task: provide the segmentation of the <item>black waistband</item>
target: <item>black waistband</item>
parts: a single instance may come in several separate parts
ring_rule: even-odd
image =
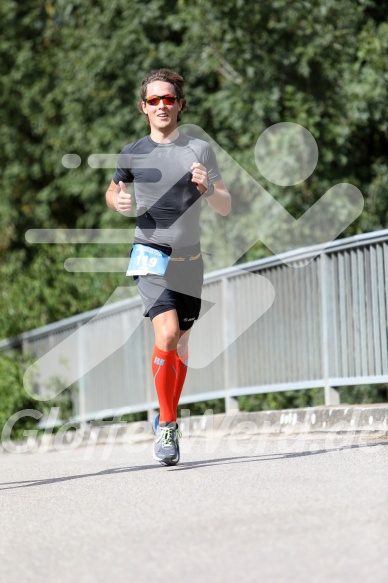
[[[167,254],[168,256],[189,258],[198,254],[201,250],[199,241],[197,244],[189,246],[182,246],[171,248],[171,246],[152,243],[147,242],[135,239],[134,243],[146,245],[152,248],[157,249]]]

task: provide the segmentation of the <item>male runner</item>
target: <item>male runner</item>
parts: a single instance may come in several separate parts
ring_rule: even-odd
[[[127,274],[133,276],[145,308],[144,315],[151,318],[155,335],[155,343],[152,359],[152,369],[160,408],[160,412],[153,425],[156,436],[154,446],[154,459],[167,465],[173,465],[180,461],[177,420],[177,409],[187,370],[189,332],[194,322],[199,317],[203,279],[203,263],[201,254],[199,221],[202,198],[218,213],[225,216],[230,212],[231,204],[230,196],[221,178],[214,152],[207,142],[179,133],[177,125],[186,106],[183,78],[169,68],[149,72],[142,82],[140,94],[139,110],[146,116],[150,131],[149,135],[125,146],[120,155],[116,171],[106,194],[107,205],[112,210],[125,213],[132,209],[131,195],[127,190],[126,183],[134,182],[137,216],[134,244]]]

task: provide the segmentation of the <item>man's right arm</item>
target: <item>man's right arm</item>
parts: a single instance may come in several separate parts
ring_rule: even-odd
[[[118,185],[112,180],[108,189],[105,196],[107,205],[111,210],[116,211],[123,213],[130,211],[132,207],[132,197],[130,193],[128,193],[127,189],[124,183],[121,180]]]

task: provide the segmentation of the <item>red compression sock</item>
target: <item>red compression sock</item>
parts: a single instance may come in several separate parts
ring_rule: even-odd
[[[179,400],[181,395],[187,372],[188,358],[188,351],[181,357],[176,352],[176,362],[175,366],[176,370],[176,378],[174,390],[174,397],[173,402],[174,410],[177,411]]]
[[[152,357],[152,370],[154,378],[156,391],[157,392],[160,409],[160,422],[165,422],[176,421],[176,409],[174,406],[174,393],[177,374],[176,371],[176,350],[170,351],[164,351],[160,349],[155,345]]]

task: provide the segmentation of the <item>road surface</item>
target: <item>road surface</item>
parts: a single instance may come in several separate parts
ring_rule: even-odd
[[[0,455],[0,514],[1,518],[0,583],[93,582],[191,582],[329,583],[388,583],[388,439],[383,437],[331,436],[320,434],[297,436],[262,436],[248,435],[182,439],[182,462],[170,469],[154,462],[150,453],[151,443],[86,445],[43,453],[5,454]]]

